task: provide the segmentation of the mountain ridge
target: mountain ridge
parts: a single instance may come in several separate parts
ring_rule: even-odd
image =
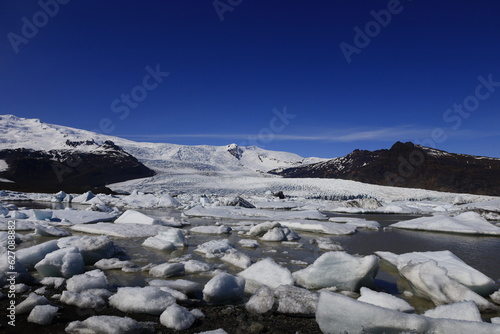
[[[410,142],[397,142],[389,149],[371,151],[363,150],[356,150],[343,157],[336,158],[302,167],[274,170],[269,173],[289,178],[336,178],[357,181],[372,184],[425,189],[450,192],[500,196],[500,159],[487,157],[450,153],[445,151],[414,144]]]

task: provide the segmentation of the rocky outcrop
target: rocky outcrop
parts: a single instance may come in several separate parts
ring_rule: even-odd
[[[487,195],[500,196],[500,159],[459,154],[454,154],[439,150],[421,146],[409,142],[405,143],[397,142],[391,148],[373,151],[357,150],[343,157],[301,167],[272,171],[271,173],[294,178],[334,178],[352,180],[372,184],[425,189],[441,191]]]

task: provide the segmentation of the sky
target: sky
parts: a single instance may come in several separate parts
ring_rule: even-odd
[[[138,141],[163,142],[192,145],[256,145],[266,149],[293,152],[305,157],[329,158],[346,155],[355,149],[388,149],[397,141],[410,141],[450,152],[500,157],[500,19],[500,1],[473,1],[398,0],[382,1],[337,0],[196,0],[158,1],[4,0],[0,6],[0,113],[40,119],[44,122],[90,130]]]

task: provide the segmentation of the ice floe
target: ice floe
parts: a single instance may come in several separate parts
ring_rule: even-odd
[[[436,305],[441,305],[470,300],[474,302],[481,310],[494,309],[493,305],[485,299],[465,286],[450,278],[447,274],[447,270],[439,266],[434,260],[415,264],[411,262],[405,266],[400,271],[401,275],[409,281],[412,288],[416,295],[430,300]]]
[[[450,319],[481,322],[483,321],[480,314],[479,310],[474,302],[468,301],[462,301],[464,302],[452,303],[454,304],[440,305],[434,309],[428,310],[423,314],[427,317],[442,319]]]
[[[36,305],[31,311],[28,317],[27,321],[41,325],[49,325],[51,324],[53,319],[59,308],[55,306],[49,305]]]
[[[223,234],[227,234],[231,233],[232,229],[231,227],[223,225],[219,225],[221,226],[200,226],[192,227],[189,231],[192,233],[211,234],[218,235]]]
[[[57,244],[59,248],[74,247],[78,248],[86,265],[92,265],[99,260],[105,258],[110,258],[118,254],[120,252],[112,240],[107,236],[74,236],[72,237],[67,237],[59,239]]]
[[[342,224],[330,222],[322,222],[306,220],[292,220],[290,221],[279,221],[281,225],[286,226],[295,230],[309,232],[326,234],[333,235],[350,235],[356,233],[357,227],[352,225]]]
[[[117,293],[110,297],[109,300],[110,305],[124,312],[143,313],[154,315],[159,315],[169,306],[175,303],[177,301],[168,293],[163,291],[158,287],[148,286],[146,287],[126,287],[118,288]]]
[[[332,287],[342,290],[356,291],[362,286],[373,286],[373,280],[377,273],[379,268],[379,257],[372,255],[361,257],[355,256],[342,252],[327,252],[322,255],[311,265],[306,268],[292,273],[296,283],[310,289],[318,289]]]
[[[273,307],[275,302],[274,291],[264,285],[257,289],[257,291],[251,297],[245,305],[246,309],[251,312],[261,314],[269,312]]]
[[[66,333],[71,334],[122,334],[130,334],[143,333],[144,328],[140,323],[133,319],[128,317],[125,317],[102,315],[90,317],[83,321],[74,321],[68,324],[68,325],[65,329]]]
[[[315,314],[319,297],[319,294],[299,287],[287,285],[280,285],[274,292],[275,297],[278,304],[277,312],[287,314],[298,316],[314,316]]]
[[[281,285],[294,285],[294,280],[290,271],[276,263],[272,258],[265,258],[253,264],[249,267],[238,274],[238,276],[242,277],[246,280],[245,291],[252,293],[256,291],[260,286],[265,285],[274,290]]]
[[[184,307],[180,306],[177,304],[173,304],[166,308],[164,312],[160,316],[160,323],[167,328],[174,329],[178,331],[183,330],[190,328],[196,319],[194,315],[188,310]]]
[[[465,212],[454,217],[442,215],[437,215],[430,217],[424,217],[403,221],[390,225],[390,226],[395,228],[415,230],[432,231],[456,233],[472,234],[496,235],[500,236],[500,228],[490,223],[479,214],[475,212]]]
[[[166,231],[160,232],[156,235],[148,238],[143,242],[143,246],[167,251],[185,247],[188,245],[187,241],[182,232],[182,230],[175,228]]]
[[[320,328],[323,333],[347,333],[351,334],[360,333],[422,333],[487,334],[500,333],[500,326],[496,326],[488,323],[464,321],[445,319],[435,319],[419,315],[400,312],[358,301],[340,294],[324,291],[320,295],[316,315],[316,320]]]
[[[366,287],[362,287],[360,290],[361,296],[357,300],[374,305],[390,309],[401,312],[409,313],[413,313],[416,309],[404,300],[396,297],[387,293],[374,291]]]
[[[95,234],[103,234],[111,236],[127,238],[149,237],[157,235],[160,232],[169,230],[171,227],[159,225],[124,224],[104,223],[97,223],[95,224],[77,225],[71,226],[71,230],[76,231]]]
[[[379,251],[375,253],[383,259],[389,262],[395,266],[400,270],[410,263],[414,264],[426,262],[432,260],[436,262],[438,266],[446,269],[449,277],[462,284],[479,294],[483,295],[487,295],[494,291],[495,283],[493,280],[477,270],[468,265],[450,251],[444,250],[446,251],[422,252],[412,252],[399,255],[389,252]]]
[[[300,236],[292,230],[286,226],[282,226],[279,222],[266,222],[255,225],[251,228],[249,232],[249,236],[257,237],[264,241],[289,241],[296,240],[300,239]]]
[[[66,248],[62,248],[47,254],[44,259],[38,262],[34,267],[42,276],[49,277],[61,277],[68,278],[81,273],[84,271],[84,261],[82,255],[77,247],[68,247]]]
[[[220,273],[207,282],[203,290],[203,299],[207,302],[220,305],[223,304],[232,304],[241,301],[244,295],[245,283],[245,278],[237,277],[227,273]]]
[[[280,220],[301,219],[324,220],[328,218],[317,210],[289,211],[281,211],[258,209],[252,209],[240,207],[207,207],[197,206],[184,212],[185,216],[196,217],[213,217],[217,218],[240,219],[267,220]]]

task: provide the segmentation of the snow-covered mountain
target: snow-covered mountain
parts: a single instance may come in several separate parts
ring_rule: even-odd
[[[0,120],[0,150],[24,149],[47,152],[68,152],[102,154],[107,154],[108,151],[102,149],[102,144],[106,142],[112,142],[150,168],[158,172],[173,174],[183,174],[187,173],[205,175],[209,175],[221,173],[237,173],[241,175],[258,175],[277,168],[295,167],[324,160],[315,158],[305,158],[292,153],[265,150],[254,146],[241,147],[235,144],[224,146],[191,146],[162,143],[156,143],[136,142],[120,138],[68,127],[44,123],[38,119],[30,119],[22,118],[12,115],[1,115]],[[1,165],[3,170],[9,169],[4,160]]]

